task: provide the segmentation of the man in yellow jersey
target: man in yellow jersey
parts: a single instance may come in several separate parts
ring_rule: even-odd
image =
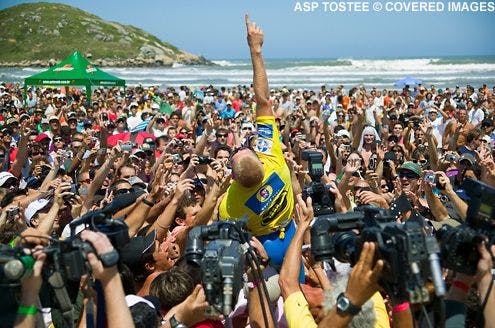
[[[247,227],[263,244],[274,265],[281,266],[285,252],[295,232],[295,227],[291,217],[294,206],[294,200],[289,169],[285,162],[280,142],[280,137],[269,100],[269,91],[267,77],[262,55],[263,32],[255,23],[251,23],[246,15],[247,38],[253,66],[253,78],[256,106],[257,138],[234,152],[230,159],[232,170],[233,181],[220,205],[219,214],[221,219],[238,219],[247,218]]]

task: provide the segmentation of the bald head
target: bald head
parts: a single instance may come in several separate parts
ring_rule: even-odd
[[[239,184],[246,188],[250,188],[255,186],[263,181],[264,175],[264,170],[263,165],[256,155],[256,154],[251,151],[247,149],[238,152],[231,160],[233,177]]]

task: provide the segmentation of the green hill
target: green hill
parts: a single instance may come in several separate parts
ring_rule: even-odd
[[[18,5],[0,11],[0,66],[45,66],[52,65],[71,54],[74,50],[78,50],[96,65],[105,66],[171,66],[174,62],[186,64],[212,64],[204,58],[187,53],[136,27],[107,21],[87,12],[67,5],[42,2]]]

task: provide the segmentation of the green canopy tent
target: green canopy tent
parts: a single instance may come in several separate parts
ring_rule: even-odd
[[[63,86],[86,86],[86,91],[87,101],[91,102],[91,86],[104,86],[109,87],[120,86],[125,88],[125,80],[116,77],[101,70],[92,64],[77,51],[74,51],[71,55],[58,64],[52,67],[47,70],[25,78],[24,83],[24,92],[26,97],[27,85],[40,85]]]

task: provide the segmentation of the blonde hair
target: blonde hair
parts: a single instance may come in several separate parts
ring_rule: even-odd
[[[247,154],[235,160],[232,167],[232,172],[235,179],[239,184],[246,188],[250,188],[255,186],[263,181],[264,175],[264,169],[261,163],[257,157],[253,154],[247,155]]]

